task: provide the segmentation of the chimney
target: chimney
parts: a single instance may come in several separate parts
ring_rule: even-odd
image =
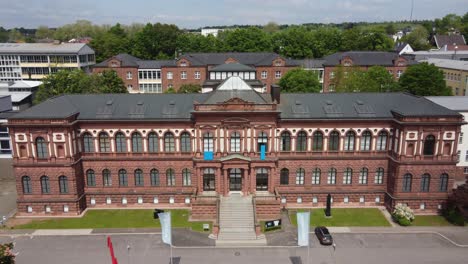
[[[274,83],[271,87],[271,93],[272,101],[276,101],[276,103],[280,104],[280,95],[281,87],[279,85],[275,84]]]

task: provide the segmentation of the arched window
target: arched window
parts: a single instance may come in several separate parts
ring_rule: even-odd
[[[286,131],[281,133],[281,140],[280,145],[281,151],[291,151],[291,136],[289,132]]]
[[[348,131],[345,136],[344,145],[344,150],[347,151],[352,151],[354,150],[355,142],[355,133],[352,131]]]
[[[429,192],[430,184],[430,175],[428,174],[423,174],[421,178],[421,184],[420,188],[421,192]]]
[[[408,173],[403,176],[403,180],[402,191],[405,192],[411,192],[412,180],[412,175]]]
[[[68,180],[66,176],[60,176],[59,179],[59,190],[61,194],[65,194],[68,193]]]
[[[106,186],[112,186],[112,180],[110,170],[106,169],[105,168],[102,172],[103,180],[103,185]]]
[[[49,178],[47,176],[43,176],[40,178],[41,186],[41,190],[42,194],[49,194],[50,192],[50,187]]]
[[[367,168],[363,168],[360,170],[359,179],[359,184],[367,184],[368,182],[368,170]]]
[[[167,169],[166,172],[167,186],[175,186],[175,173],[173,169]]]
[[[343,184],[351,184],[352,182],[352,169],[348,167],[348,168],[345,169],[343,176]]]
[[[191,137],[189,133],[187,132],[183,132],[180,137],[180,142],[181,152],[192,152],[191,143]]]
[[[36,139],[36,148],[37,158],[39,159],[43,159],[48,158],[48,147],[46,142],[44,138],[40,137],[39,137],[37,138]]]
[[[204,169],[203,178],[203,190],[206,191],[215,191],[215,170],[212,168],[206,168]]]
[[[159,186],[160,184],[160,178],[159,171],[156,169],[152,169],[150,172],[150,178],[151,186]]]
[[[432,135],[428,135],[430,136],[427,136],[424,142],[424,147],[423,154],[426,155],[434,155],[435,151],[435,137]]]
[[[204,152],[213,152],[214,150],[214,143],[213,134],[209,132],[208,132],[203,135],[203,146]]]
[[[128,178],[127,173],[125,169],[120,169],[118,173],[119,177],[119,186],[123,187],[128,186]]]
[[[127,141],[125,135],[121,132],[117,132],[115,135],[116,152],[123,153],[123,152],[127,152]]]
[[[337,170],[335,168],[331,168],[328,173],[327,184],[331,184],[332,185],[336,184],[336,178]]]
[[[329,140],[328,149],[330,151],[337,151],[339,150],[339,146],[340,136],[338,132],[336,131],[332,131],[329,136]]]
[[[379,151],[384,151],[387,149],[388,133],[386,131],[382,131],[378,134],[377,141],[376,150]]]
[[[296,185],[302,185],[304,184],[305,170],[303,168],[299,168],[296,172]]]
[[[187,169],[183,169],[182,174],[183,182],[183,186],[190,186],[191,184],[191,174],[190,170],[186,168]]]
[[[323,149],[323,133],[319,131],[315,131],[313,135],[313,139],[312,150],[315,151],[322,151]]]
[[[144,182],[143,171],[141,169],[137,169],[134,171],[135,185],[136,186],[144,186]]]
[[[168,132],[164,134],[164,148],[165,152],[175,152],[175,139],[173,134],[169,132]]]
[[[142,137],[139,133],[135,132],[131,135],[132,141],[132,152],[134,153],[138,153],[143,151],[142,142]]]
[[[320,183],[321,174],[321,170],[319,168],[315,168],[312,172],[312,184],[315,185],[319,185]]]
[[[159,147],[158,140],[159,142],[158,135],[154,132],[150,132],[148,135],[148,152],[153,153],[159,152],[158,151],[158,145]]]
[[[86,171],[87,185],[89,187],[95,187],[96,185],[96,181],[95,174],[94,170],[90,169]]]
[[[30,194],[32,193],[31,178],[28,176],[23,176],[22,179],[22,185],[23,193],[26,194]]]
[[[439,191],[442,192],[446,192],[448,188],[448,174],[445,174],[445,173],[441,175],[440,176]]]
[[[110,144],[109,135],[107,133],[103,132],[102,131],[99,135],[99,148],[100,152],[109,152],[111,151]]]
[[[363,151],[370,151],[371,149],[371,132],[369,131],[364,131],[361,136],[360,146],[360,150]]]
[[[94,141],[92,135],[90,133],[86,133],[82,135],[83,141],[83,151],[87,153],[91,153],[95,151],[94,146]]]
[[[240,133],[238,132],[234,132],[231,134],[230,141],[230,148],[231,152],[240,152],[241,150],[241,140]]]
[[[268,136],[266,132],[260,132],[257,139],[258,143],[258,149],[259,153],[261,150],[261,146],[264,145],[265,147],[265,152],[269,151],[268,150]]]
[[[306,151],[307,149],[307,136],[306,132],[302,131],[301,131],[297,134],[296,145],[296,151]]]
[[[375,177],[375,184],[383,184],[384,170],[384,169],[380,167],[380,168],[377,169]]]
[[[283,168],[282,170],[281,168],[280,175],[280,184],[283,185],[288,185],[289,183],[289,170],[287,168]]]

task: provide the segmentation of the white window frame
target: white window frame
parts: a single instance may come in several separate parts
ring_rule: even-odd
[[[182,71],[181,74],[181,79],[183,80],[187,79],[187,72],[186,71]]]
[[[126,75],[127,80],[129,80],[133,79],[133,73],[130,71],[128,71]]]
[[[166,76],[167,74],[167,79],[170,80],[174,79],[173,78],[173,73],[170,71],[168,72],[167,72]]]
[[[275,71],[275,77],[276,79],[280,79],[282,76],[281,71]]]
[[[267,79],[268,74],[267,71],[262,71],[261,76],[262,79]]]
[[[201,79],[201,75],[200,71],[195,71],[194,76],[195,79]]]

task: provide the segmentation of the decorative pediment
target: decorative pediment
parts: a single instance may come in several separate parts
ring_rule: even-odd
[[[237,97],[234,97],[222,103],[225,104],[254,104],[251,102],[249,102]]]
[[[238,60],[234,59],[236,58],[229,57],[229,58],[225,60],[225,64],[236,63],[238,63]]]
[[[200,124],[199,129],[208,130],[213,130],[217,128],[216,126],[212,125],[201,125]]]
[[[280,66],[285,66],[285,60],[281,57],[276,57],[278,58],[274,59],[272,64],[274,64],[271,66],[282,67]]]
[[[227,161],[234,162],[238,161],[236,162],[242,161],[242,162],[246,161],[250,162],[252,160],[248,157],[246,157],[242,155],[238,154],[233,154],[231,155],[230,155],[223,157],[220,158],[220,161],[225,162]]]
[[[269,129],[273,126],[269,125],[258,125],[253,127],[256,129]]]

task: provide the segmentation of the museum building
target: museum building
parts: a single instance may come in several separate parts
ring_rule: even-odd
[[[458,139],[463,116],[425,98],[403,93],[341,93],[319,94],[280,93],[280,87],[273,85],[269,94],[259,93],[239,77],[233,76],[224,81],[213,92],[201,94],[133,94],[67,95],[55,97],[11,117],[8,121],[13,149],[14,171],[17,183],[19,215],[76,215],[88,208],[190,208],[194,218],[216,218],[219,197],[239,193],[253,198],[258,219],[275,218],[282,207],[324,207],[327,195],[331,193],[333,206],[363,207],[381,205],[391,209],[398,203],[406,203],[417,212],[430,213],[441,209],[451,192],[456,171]]]

